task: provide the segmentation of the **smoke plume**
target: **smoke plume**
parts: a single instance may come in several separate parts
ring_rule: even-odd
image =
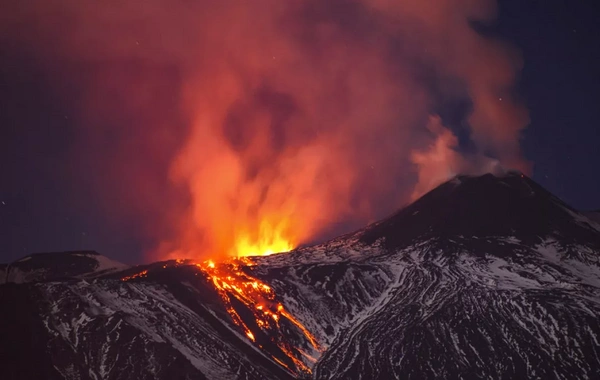
[[[490,0],[447,0],[432,2],[417,0],[339,0],[173,1],[161,0],[104,2],[25,0],[11,3],[0,18],[0,41],[25,51],[47,70],[57,95],[74,106],[78,127],[73,146],[74,189],[92,189],[99,206],[114,223],[125,220],[154,245],[153,257],[207,257],[282,251],[372,222],[420,195],[451,176],[462,172],[481,173],[496,165],[527,170],[529,164],[522,159],[519,140],[529,116],[512,90],[522,62],[516,51],[485,33],[495,18],[496,4]]]

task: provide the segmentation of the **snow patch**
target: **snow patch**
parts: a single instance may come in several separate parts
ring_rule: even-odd
[[[98,263],[98,265],[95,269],[96,272],[119,271],[125,270],[130,267],[130,266],[101,255],[96,255],[92,257],[94,257]]]

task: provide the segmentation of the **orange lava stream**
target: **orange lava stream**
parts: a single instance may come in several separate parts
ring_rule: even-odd
[[[255,265],[248,257],[241,257],[217,264],[211,260],[200,263],[177,259],[174,266],[191,265],[199,269],[215,288],[223,302],[225,309],[230,316],[234,324],[238,326],[249,340],[256,344],[266,352],[263,346],[268,341],[276,346],[284,357],[277,357],[277,353],[269,353],[272,359],[289,371],[295,373],[294,369],[290,367],[291,362],[297,370],[306,373],[311,373],[311,369],[306,365],[302,358],[314,363],[317,359],[300,347],[296,347],[285,341],[280,325],[284,319],[297,328],[307,340],[315,351],[321,352],[322,350],[316,338],[305,326],[286,310],[282,304],[276,300],[276,295],[270,286],[251,276],[242,270],[242,266],[249,267]],[[252,314],[253,320],[248,321],[248,315],[246,315],[246,323],[233,304],[237,301],[242,303]],[[127,281],[148,276],[148,269],[122,278],[121,281]],[[161,268],[166,268],[171,265],[166,264]],[[254,324],[251,328],[248,323]],[[289,360],[287,365],[285,359]]]
[[[121,280],[125,282],[136,278],[146,277],[148,272],[149,271],[145,270],[138,273],[136,273],[132,275],[123,277]]]
[[[241,266],[251,266],[255,264],[247,257],[241,257],[224,263],[215,264],[211,261],[206,261],[200,264],[193,264],[203,272],[212,283],[222,299],[224,304],[234,323],[240,327],[252,342],[256,342],[256,335],[240,316],[232,304],[233,299],[240,301],[252,312],[256,326],[263,332],[278,336],[281,321],[284,317],[303,334],[315,350],[321,350],[316,338],[312,335],[308,329],[286,310],[281,303],[277,302],[275,294],[271,287],[241,270]],[[286,343],[274,338],[270,339],[288,359],[292,361],[297,369],[303,372],[311,373],[310,369],[300,358],[306,356],[311,363],[315,359],[299,348],[293,347]],[[292,372],[294,371],[279,358],[271,355],[274,360]]]
[[[280,313],[284,316],[291,322],[299,328],[310,342],[313,347],[319,351],[319,347],[315,337],[296,319],[291,315],[281,308]]]

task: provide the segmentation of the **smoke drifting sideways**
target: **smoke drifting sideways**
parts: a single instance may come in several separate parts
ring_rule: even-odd
[[[400,207],[456,173],[486,173],[496,165],[530,171],[520,151],[519,136],[528,123],[528,113],[513,91],[522,62],[517,51],[480,31],[496,19],[496,2],[488,0],[446,0],[433,3],[416,0],[326,0],[188,1],[156,0],[116,2],[49,1],[13,1],[0,17],[0,38],[30,55],[52,75],[57,94],[79,111],[71,161],[81,163],[72,189],[91,188],[108,221],[131,220],[141,237],[153,245],[148,259],[176,257],[201,258],[279,252],[369,223]],[[468,104],[458,117],[448,117],[443,110],[454,104]]]

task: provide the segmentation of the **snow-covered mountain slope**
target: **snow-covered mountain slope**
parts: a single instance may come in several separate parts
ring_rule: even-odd
[[[401,378],[541,378],[596,378],[600,365],[600,270],[598,263],[586,264],[575,258],[569,259],[564,247],[554,241],[547,241],[535,247],[522,246],[515,241],[502,245],[503,249],[492,253],[472,254],[463,243],[438,240],[385,258],[385,265],[395,262],[399,270],[384,303],[338,336],[317,364],[316,379]],[[582,254],[589,253],[581,246]]]
[[[130,267],[119,262],[112,260],[93,251],[74,251],[70,252],[59,252],[53,253],[33,254],[22,258],[10,264],[6,265],[6,269],[1,282],[20,283],[43,281],[71,277],[92,277],[123,270]]]
[[[73,260],[88,259],[70,254],[43,257],[50,270],[37,263],[26,283],[0,285],[0,305],[11,305],[12,313],[0,313],[0,353],[0,363],[7,378],[90,379],[283,379],[301,376],[319,379],[421,379],[520,378],[595,379],[600,369],[600,227],[593,219],[576,211],[518,172],[502,176],[456,177],[379,223],[320,245],[256,259],[226,273],[256,280],[255,286],[268,285],[273,292],[272,305],[280,304],[290,317],[275,319],[277,328],[265,328],[248,305],[233,298],[228,304],[213,283],[219,279],[189,262],[166,262],[99,273],[100,264],[68,272]],[[9,265],[8,273],[31,262],[42,262],[35,257]]]
[[[116,378],[116,374],[133,379],[165,379],[178,378],[201,379],[257,379],[290,377],[275,363],[269,360],[247,340],[232,329],[222,319],[226,314],[218,315],[216,311],[199,302],[195,291],[153,282],[123,282],[119,280],[90,282],[84,280],[76,283],[46,283],[37,285],[37,289],[44,299],[42,312],[44,325],[50,333],[49,349],[56,353],[54,362],[61,375],[69,379],[91,378],[96,379]],[[70,313],[56,313],[59,311],[70,310]]]
[[[292,252],[286,266],[286,254],[260,258],[260,268],[265,274],[283,273],[270,282],[281,296],[290,298],[289,308],[315,329],[328,346],[315,368],[315,379],[460,378],[594,378],[600,366],[600,230],[595,222],[574,210],[520,173],[510,173],[506,176],[458,177],[442,185],[414,203],[383,221],[333,242]],[[348,267],[362,268],[349,274]]]
[[[301,321],[319,340],[324,347],[328,347],[336,336],[359,319],[367,311],[379,302],[381,298],[385,298],[390,285],[394,280],[393,266],[383,265],[376,263],[354,262],[344,262],[317,264],[305,264],[294,266],[269,268],[265,266],[255,272],[256,277],[270,284],[282,300],[287,309]]]
[[[27,333],[35,334],[36,345],[23,347],[9,363],[20,362],[19,371],[2,375],[2,379],[192,379],[292,379],[291,375],[267,354],[238,331],[216,292],[194,265],[175,266],[171,263],[160,263],[91,279],[72,278],[21,284],[10,283],[0,286],[0,301],[11,307],[10,313],[0,313],[0,347],[8,352],[28,340]],[[143,269],[147,274],[124,282],[121,277]],[[19,321],[18,315],[31,317]],[[298,335],[292,330],[290,340]],[[22,325],[20,329],[13,329],[14,324]],[[32,376],[29,366],[34,366],[35,370]]]

